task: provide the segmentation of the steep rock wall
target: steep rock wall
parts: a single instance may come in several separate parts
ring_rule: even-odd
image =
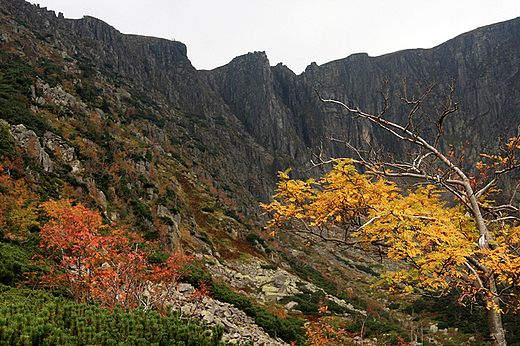
[[[406,78],[408,96],[418,92],[430,81],[438,84],[424,110],[433,115],[443,98],[448,83],[457,79],[455,99],[461,101],[461,109],[446,125],[444,147],[450,142],[471,143],[467,153],[472,160],[482,152],[496,150],[499,135],[514,135],[520,120],[520,18],[477,29],[431,49],[406,50],[377,57],[357,54],[319,66],[313,63],[299,76],[281,64],[271,67],[265,53],[257,52],[239,56],[226,65],[211,71],[197,71],[189,62],[186,46],[179,42],[162,39],[123,34],[104,22],[91,17],[72,20],[20,0],[0,0],[3,10],[16,16],[33,28],[65,55],[104,69],[111,76],[151,97],[172,121],[182,113],[195,115],[202,121],[182,128],[167,124],[163,130],[179,135],[184,131],[197,138],[208,150],[219,155],[201,155],[201,168],[210,174],[222,176],[224,182],[236,181],[246,194],[234,191],[246,208],[254,207],[257,200],[265,201],[272,195],[277,171],[293,166],[297,176],[316,175],[317,171],[306,172],[311,158],[309,148],[316,151],[321,148],[324,158],[350,155],[345,146],[330,141],[329,137],[346,139],[358,147],[368,142],[391,148],[398,156],[410,149],[368,123],[354,119],[337,107],[320,103],[314,91],[315,87],[325,97],[334,98],[369,112],[378,112],[383,105],[378,91],[384,78],[388,78],[391,100],[388,117],[401,122],[408,113],[396,96],[403,90],[402,81]],[[425,126],[424,136],[432,136],[432,129]]]

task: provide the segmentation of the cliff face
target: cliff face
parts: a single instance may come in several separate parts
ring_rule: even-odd
[[[323,143],[326,153],[334,157],[348,154],[345,149],[326,140],[328,134],[338,138],[347,138],[356,145],[362,145],[363,140],[373,140],[398,151],[403,147],[367,124],[354,121],[341,113],[336,108],[320,104],[312,89],[316,87],[325,98],[333,98],[369,112],[376,112],[382,108],[382,99],[378,92],[384,79],[388,78],[391,98],[389,114],[392,119],[403,120],[407,115],[406,109],[400,104],[397,94],[404,91],[403,80],[407,81],[406,89],[409,97],[424,91],[427,83],[435,82],[436,86],[424,108],[425,112],[433,113],[438,108],[449,83],[456,81],[457,87],[454,100],[461,101],[461,108],[447,125],[444,145],[451,142],[471,143],[471,158],[487,150],[496,150],[497,137],[505,133],[513,135],[520,120],[519,111],[519,98],[520,18],[474,30],[431,49],[402,51],[378,57],[370,57],[365,54],[358,54],[319,66],[312,64],[298,77],[282,65],[271,67],[271,75],[263,68],[265,78],[252,77],[263,59],[253,59],[252,54],[234,59],[229,65],[211,72],[218,74],[224,100],[241,118],[249,132],[261,143],[271,149],[286,153],[300,162],[302,149],[290,149],[280,136],[291,135],[294,144],[315,148]],[[255,90],[244,88],[245,79],[239,77],[242,71],[250,71],[252,82],[247,86],[255,85]],[[260,91],[269,92],[270,98],[258,99]],[[284,134],[275,131],[282,123],[285,130]],[[283,105],[279,107],[268,107],[277,103]]]
[[[308,148],[322,147],[325,157],[338,157],[350,154],[343,146],[330,142],[327,137],[345,138],[358,146],[369,140],[394,148],[397,152],[404,151],[402,145],[370,125],[351,118],[338,109],[319,102],[314,91],[315,86],[325,97],[334,98],[369,112],[377,112],[383,105],[378,93],[382,80],[387,76],[392,97],[389,113],[393,119],[399,119],[407,114],[396,96],[403,88],[402,82],[406,77],[408,94],[417,93],[428,82],[435,81],[437,85],[425,109],[437,107],[450,80],[457,80],[456,99],[461,101],[461,109],[446,126],[446,143],[457,140],[463,143],[471,143],[470,156],[474,158],[478,153],[497,148],[494,139],[504,131],[511,135],[519,122],[520,18],[474,30],[429,50],[408,50],[377,57],[357,54],[319,66],[312,64],[299,76],[281,64],[271,67],[265,53],[257,52],[239,56],[226,65],[211,71],[196,71],[186,57],[186,46],[179,42],[155,38],[122,34],[108,24],[91,17],[72,20],[19,0],[0,0],[3,12],[19,19],[18,30],[26,30],[36,37],[31,46],[25,47],[27,54],[38,54],[37,38],[52,46],[65,59],[71,59],[79,69],[90,69],[100,83],[109,79],[138,93],[145,94],[157,108],[160,126],[149,134],[158,138],[188,136],[207,150],[186,149],[199,158],[200,168],[206,174],[217,176],[221,186],[237,186],[234,192],[241,204],[253,209],[257,200],[267,200],[273,191],[276,171],[291,167],[304,169],[309,167],[310,154]],[[9,32],[3,34],[4,43],[9,41]]]

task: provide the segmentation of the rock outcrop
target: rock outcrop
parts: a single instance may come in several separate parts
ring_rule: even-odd
[[[289,345],[280,339],[271,337],[248,316],[242,311],[236,308],[231,304],[225,303],[206,297],[202,298],[198,301],[194,301],[191,296],[194,292],[194,288],[188,284],[178,284],[178,290],[172,300],[171,304],[172,308],[179,311],[184,315],[199,319],[210,325],[220,324],[224,326],[224,331],[223,340],[242,345],[249,343],[259,346],[278,346]]]
[[[13,137],[18,145],[24,148],[29,155],[35,157],[40,163],[43,167],[44,171],[48,172],[52,172],[54,168],[54,163],[51,159],[49,155],[44,149],[41,143],[39,138],[34,131],[27,129],[23,124],[16,125],[10,125],[10,133]]]
[[[43,140],[44,146],[51,150],[54,154],[61,158],[62,161],[70,165],[72,169],[71,173],[75,174],[80,172],[81,168],[80,162],[77,158],[75,151],[75,149],[59,136],[47,130],[44,135]]]

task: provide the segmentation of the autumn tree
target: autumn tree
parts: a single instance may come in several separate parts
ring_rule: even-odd
[[[410,293],[415,290],[443,294],[454,288],[459,288],[462,300],[474,302],[480,299],[486,307],[492,346],[507,345],[501,317],[505,310],[520,308],[518,289],[520,285],[520,241],[519,210],[514,198],[519,186],[514,187],[510,197],[502,204],[494,197],[500,178],[520,166],[518,155],[520,137],[516,136],[502,143],[500,152],[482,155],[471,174],[464,169],[463,157],[451,147],[446,151],[442,150],[441,142],[446,119],[458,109],[459,105],[452,98],[456,86],[452,83],[434,116],[425,114],[419,117],[419,111],[433,89],[432,84],[420,95],[409,98],[404,94],[399,97],[404,106],[410,109],[403,123],[397,123],[387,117],[390,101],[388,88],[382,88],[383,106],[381,112],[374,114],[367,113],[337,100],[325,99],[318,94],[321,101],[339,107],[359,121],[371,122],[405,144],[409,150],[402,160],[397,155],[385,153],[373,143],[368,143],[363,149],[352,145],[347,140],[331,138],[346,145],[354,154],[352,158],[324,160],[320,154],[315,154],[314,165],[334,163],[335,168],[319,180],[291,180],[287,172],[281,174],[275,201],[263,207],[273,216],[268,227],[273,231],[287,231],[300,234],[315,241],[326,241],[348,246],[362,246],[376,249],[389,258],[407,264],[406,270],[386,273],[386,278],[391,287],[399,287]],[[444,197],[448,191],[457,203],[448,205]],[[366,173],[360,174],[354,165],[364,167]]]
[[[311,346],[342,346],[352,344],[347,332],[341,328],[332,326],[333,318],[324,314],[330,313],[325,305],[324,306],[319,309],[319,313],[324,315],[318,320],[314,322],[309,323],[304,326],[306,338],[306,343]]]
[[[77,301],[96,303],[109,307],[120,306],[124,308],[134,308],[139,307],[145,310],[152,308],[161,308],[167,302],[181,277],[186,274],[185,267],[192,257],[173,253],[165,263],[152,263],[151,256],[156,249],[156,245],[146,241],[136,233],[105,225],[99,212],[91,210],[79,203],[75,205],[69,200],[64,200],[44,202],[41,207],[49,220],[41,229],[41,246],[45,255],[35,257],[36,263],[50,268],[42,274],[33,272],[32,279],[43,286],[63,288]]]
[[[3,230],[3,236],[12,241],[25,241],[27,238],[31,229],[38,226],[37,215],[37,202],[39,198],[27,185],[23,178],[14,181],[5,171],[4,166],[0,163],[0,230]]]

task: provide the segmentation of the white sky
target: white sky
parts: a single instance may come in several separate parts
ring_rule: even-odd
[[[28,0],[57,12],[63,12],[66,18],[80,18],[86,14],[101,19],[122,32],[173,39],[183,42],[188,48],[188,58],[197,69],[211,69],[226,64],[236,56],[255,51],[266,51],[272,66],[282,62],[299,75],[312,61],[321,64],[361,52],[374,56],[410,48],[430,48],[477,27],[515,18],[520,15],[520,0],[257,0]]]

